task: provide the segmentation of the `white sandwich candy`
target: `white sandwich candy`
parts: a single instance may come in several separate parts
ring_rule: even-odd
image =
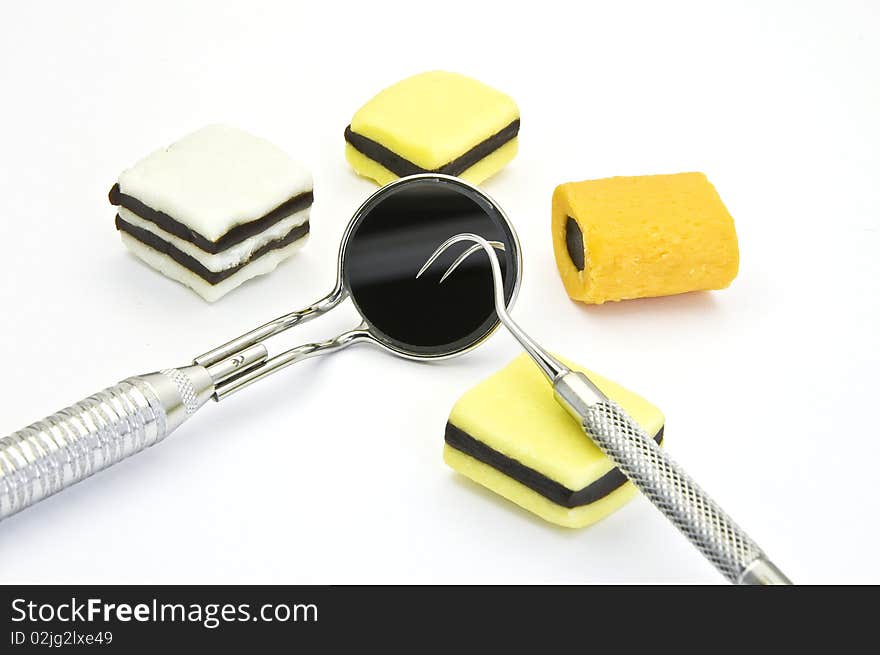
[[[304,243],[309,231],[309,212],[313,199],[311,174],[271,143],[234,128],[213,124],[191,134],[167,148],[155,152],[121,174],[110,194],[110,202],[119,207],[116,222],[124,244],[132,253],[163,274],[188,286],[208,301],[216,300],[252,277],[270,272]]]

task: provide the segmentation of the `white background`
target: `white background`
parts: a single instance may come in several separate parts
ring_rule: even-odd
[[[733,8],[703,2],[443,3],[148,2],[14,3],[5,8],[0,25],[0,241],[4,258],[0,283],[0,434],[11,431],[128,375],[179,364],[255,324],[314,301],[332,288],[338,240],[354,208],[376,187],[352,173],[344,160],[342,132],[355,110],[378,90],[412,73],[439,67],[471,75],[513,95],[522,112],[520,155],[485,187],[511,214],[524,244],[525,274],[515,316],[543,344],[636,390],[665,410],[668,449],[797,582],[880,582],[877,473],[880,449],[877,413],[880,167],[877,3],[747,2]],[[572,531],[551,526],[456,475],[441,462],[444,420],[458,395],[519,353],[513,339],[500,332],[478,352],[441,365],[412,364],[365,347],[301,364],[203,412],[166,442],[0,524],[0,582],[222,583],[509,582],[719,582],[719,576],[642,497],[591,529]],[[294,260],[212,305],[128,256],[118,239],[106,195],[120,171],[142,156],[211,121],[236,125],[274,141],[313,170],[316,182],[312,241]],[[727,291],[587,307],[568,301],[553,263],[549,226],[551,192],[557,183],[580,179],[693,170],[705,171],[736,219],[742,258],[740,275]],[[272,348],[333,334],[356,321],[351,309],[338,311],[279,340]]]

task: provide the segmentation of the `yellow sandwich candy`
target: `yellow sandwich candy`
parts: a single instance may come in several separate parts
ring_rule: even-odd
[[[568,294],[572,299],[595,304],[626,299],[669,295],[699,290],[723,289],[729,285],[738,273],[739,257],[737,237],[733,220],[713,186],[703,173],[695,173],[610,178],[562,184],[555,189],[552,200],[552,239],[557,266]]]
[[[446,427],[444,461],[458,472],[550,522],[573,529],[589,525],[615,511],[635,495],[636,490],[590,440],[579,425],[554,399],[552,387],[528,355],[524,353],[506,367],[466,392],[453,407]],[[662,441],[664,418],[660,410],[639,396],[608,380],[566,361],[570,369],[586,372],[602,391],[621,405],[658,443]]]
[[[520,120],[517,105],[510,97],[478,81],[459,74],[442,71],[432,71],[409,77],[383,90],[357,111],[345,131],[346,157],[357,173],[384,185],[398,177],[429,172],[458,176],[476,185],[497,172],[515,156]]]

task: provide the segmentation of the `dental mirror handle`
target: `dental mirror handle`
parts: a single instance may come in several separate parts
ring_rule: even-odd
[[[0,521],[132,455],[160,442],[204,405],[214,394],[214,382],[207,368],[195,365],[131,377],[29,426],[0,439]]]
[[[736,584],[793,584],[766,556],[758,546],[681,468],[617,403],[609,399],[582,373],[567,371],[553,381],[556,400],[580,422],[584,430],[597,446],[620,470],[692,543],[729,581]]]
[[[242,336],[234,349],[225,344],[222,354],[203,365],[199,363],[128,378],[71,406],[0,439],[0,521],[128,457],[162,441],[211,399],[219,400],[272,373],[299,361],[341,349],[366,338],[367,332],[359,327],[328,340],[292,348],[270,359],[265,344],[254,342],[251,333]],[[262,336],[268,331],[264,325],[253,333]],[[275,321],[285,322],[291,314]]]

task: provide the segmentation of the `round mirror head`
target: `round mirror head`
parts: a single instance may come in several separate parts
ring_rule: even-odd
[[[506,302],[509,306],[517,294],[521,276],[521,253],[518,239],[509,221],[497,204],[476,188],[459,179],[437,174],[425,174],[402,178],[380,189],[364,203],[354,216],[345,235],[340,256],[343,284],[376,339],[383,345],[401,355],[418,358],[440,358],[460,354],[474,347],[490,335],[499,324],[493,302],[493,279],[488,258],[482,253],[473,253],[440,285],[440,278],[453,262],[470,244],[463,243],[450,248],[417,280],[416,274],[438,246],[451,236],[467,231],[504,244],[504,251],[497,250],[503,276]]]

